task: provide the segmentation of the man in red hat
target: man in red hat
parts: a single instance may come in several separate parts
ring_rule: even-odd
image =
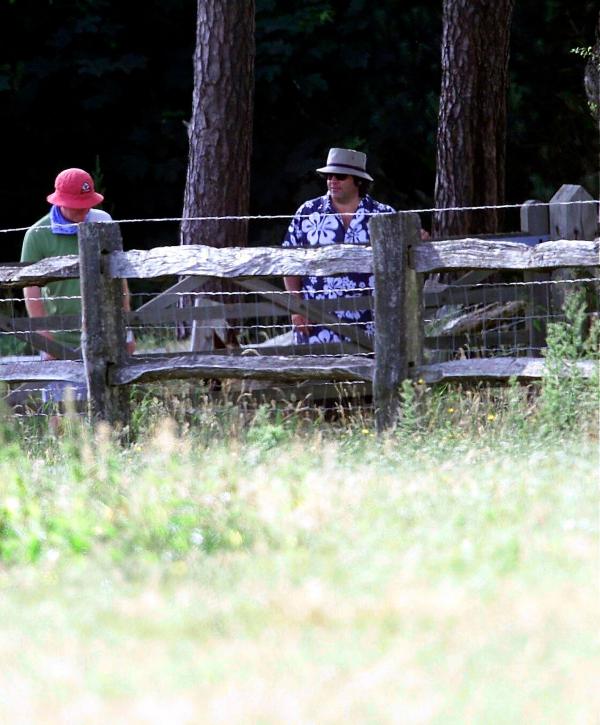
[[[35,223],[25,234],[21,257],[22,262],[34,263],[49,257],[78,254],[77,224],[84,222],[109,222],[113,220],[107,212],[94,208],[103,201],[104,197],[95,191],[93,179],[89,173],[80,168],[69,168],[59,173],[55,181],[55,190],[46,198],[52,205],[50,212]],[[81,316],[81,295],[79,279],[68,279],[47,284],[42,288],[34,286],[24,287],[25,306],[30,317],[61,316]],[[39,333],[45,337],[73,348],[80,347],[81,332],[79,327],[69,330],[44,330]],[[50,385],[44,396],[44,400],[61,400],[65,385],[58,383]],[[129,311],[130,307],[127,287],[124,282],[124,308]],[[130,334],[128,341],[128,351],[131,355],[135,348],[135,342]],[[75,389],[75,399],[85,399],[85,391]],[[50,359],[50,355],[43,353],[44,359]]]

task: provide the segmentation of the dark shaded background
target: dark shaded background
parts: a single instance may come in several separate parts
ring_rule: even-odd
[[[186,121],[191,109],[193,48],[195,33],[196,0],[155,0],[119,2],[104,0],[0,0],[0,121],[2,149],[0,228],[24,227],[39,218],[49,208],[45,201],[57,172],[71,165],[91,170],[107,199],[104,207],[118,219],[181,216],[187,157]],[[397,0],[365,1],[257,0],[256,94],[251,214],[291,214],[302,201],[322,191],[313,169],[323,163],[330,145],[360,148],[369,154],[369,169],[376,178],[374,196],[399,208],[430,207],[433,201],[437,107],[440,81],[441,0],[409,3]],[[547,200],[562,183],[582,183],[593,195],[598,193],[597,128],[587,108],[583,84],[584,60],[571,49],[592,44],[598,9],[596,1],[541,0],[536,3],[517,0],[513,22],[507,156],[507,202],[518,203],[532,197]],[[176,223],[122,225],[126,248],[178,242]],[[256,222],[251,228],[251,243],[278,243],[286,222]],[[22,233],[0,234],[2,261],[19,259]],[[517,228],[517,213],[506,215],[507,228]]]

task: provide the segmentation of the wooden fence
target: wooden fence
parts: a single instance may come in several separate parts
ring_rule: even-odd
[[[274,384],[304,381],[358,381],[372,385],[378,430],[392,426],[397,416],[399,384],[408,377],[420,378],[429,383],[459,380],[533,380],[543,375],[543,358],[522,356],[449,360],[426,364],[424,358],[426,349],[424,311],[434,298],[439,302],[451,285],[437,280],[434,292],[429,284],[434,273],[454,274],[465,286],[504,271],[521,274],[524,280],[551,279],[558,282],[574,276],[576,268],[592,269],[597,278],[600,261],[598,241],[591,240],[597,229],[597,205],[573,203],[588,200],[578,187],[562,186],[550,207],[529,201],[522,209],[522,232],[502,238],[478,238],[420,241],[418,215],[409,213],[377,216],[371,220],[372,247],[334,245],[317,249],[245,248],[216,249],[197,245],[157,248],[146,251],[123,251],[118,224],[82,224],[79,229],[79,257],[55,257],[30,265],[5,265],[0,268],[0,286],[16,288],[80,276],[82,307],[82,361],[75,351],[53,349],[34,331],[50,328],[52,319],[30,320],[33,342],[64,359],[41,362],[0,362],[0,381],[21,382],[56,380],[88,384],[90,417],[114,424],[126,424],[129,415],[126,385],[161,380],[191,378],[271,380]],[[354,343],[353,352],[333,356],[328,349],[318,350],[326,354],[281,354],[285,349],[254,349],[252,356],[233,350],[126,356],[126,325],[136,320],[149,320],[170,294],[172,303],[210,278],[229,279],[245,290],[257,293],[280,314],[300,313],[315,322],[334,325],[340,299],[323,306],[301,299],[266,280],[291,275],[326,275],[373,272],[375,292],[371,304],[377,322],[372,340],[361,328],[349,326],[343,333]],[[154,279],[172,276],[184,277],[164,295],[159,305],[156,299],[127,316],[122,307],[122,279]],[[222,319],[245,315],[244,303],[226,304],[203,300],[202,306],[176,310],[178,318],[192,321]],[[533,318],[537,306],[536,285],[531,285],[526,302]],[[592,375],[596,364],[587,360],[578,364],[584,375]],[[20,321],[0,319],[3,329],[16,329]],[[528,330],[529,338],[540,347],[539,330]],[[365,308],[368,300],[360,298],[360,308]]]

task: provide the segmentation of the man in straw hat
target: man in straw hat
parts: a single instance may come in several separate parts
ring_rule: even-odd
[[[375,200],[366,193],[373,179],[366,171],[366,154],[355,150],[339,148],[330,148],[326,165],[315,170],[327,182],[327,194],[308,201],[299,208],[291,222],[283,242],[284,247],[319,247],[332,244],[368,244],[370,240],[368,222],[373,214],[395,212],[392,207]],[[334,299],[338,297],[358,297],[372,294],[374,277],[367,273],[338,275],[327,277],[285,277],[285,289],[309,300]],[[312,324],[300,314],[292,314],[293,338],[295,344],[339,342],[343,340],[343,325],[353,324],[362,326],[368,334],[372,334],[373,322],[370,310],[353,309],[335,311],[341,327],[336,331],[320,325]]]
[[[22,262],[34,263],[49,257],[78,254],[77,225],[83,222],[111,222],[111,217],[107,212],[94,208],[103,201],[104,197],[95,191],[93,179],[89,173],[79,168],[69,168],[60,172],[56,178],[54,191],[46,197],[52,206],[49,212],[28,229],[25,235],[21,257]],[[32,318],[50,316],[79,316],[81,312],[81,295],[79,279],[67,279],[47,284],[42,288],[33,285],[24,288],[25,303],[28,314]],[[71,386],[75,400],[83,400],[88,396],[84,386],[55,382],[46,385],[42,392],[44,402],[63,400],[65,389]],[[79,347],[81,340],[81,332],[79,326],[70,330],[44,330],[39,333],[48,339],[73,348]],[[132,334],[128,333],[128,351],[131,355],[136,347]],[[130,309],[127,287],[124,282],[124,309]],[[42,353],[42,359],[52,359],[48,353]]]

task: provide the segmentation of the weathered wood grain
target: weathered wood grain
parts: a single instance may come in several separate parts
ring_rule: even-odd
[[[552,238],[557,239],[563,238],[581,240],[589,240],[594,239],[598,226],[598,203],[583,186],[571,184],[563,184],[553,196],[549,204],[549,231]]]
[[[374,216],[369,224],[373,250],[373,271],[375,280],[374,305],[375,333],[374,333],[376,364],[373,386],[376,425],[378,432],[384,432],[396,424],[400,405],[399,386],[408,376],[408,355],[420,357],[422,349],[422,287],[407,268],[409,247],[419,240],[420,221],[417,214]],[[419,328],[417,341],[410,338],[415,332]]]
[[[93,421],[104,421],[112,425],[127,425],[129,417],[129,399],[128,392],[108,384],[108,369],[124,364],[127,358],[125,343],[125,316],[123,308],[123,288],[121,280],[111,278],[105,274],[104,261],[109,253],[122,249],[122,239],[118,225],[82,224],[78,227],[79,247],[79,260],[81,271],[82,325],[82,346],[89,399],[89,412]]]
[[[529,235],[544,236],[549,234],[549,206],[538,200],[531,199],[526,201],[520,208],[520,222],[522,232]]]
[[[32,284],[41,286],[53,281],[79,277],[79,263],[77,255],[67,255],[58,257],[50,257],[33,264],[21,265],[4,265],[0,267],[0,285],[12,287],[22,287]]]
[[[173,247],[162,247],[149,250],[135,250],[110,254],[109,274],[116,278],[133,278],[142,279],[176,275],[205,275],[219,278],[287,276],[292,275],[312,275],[323,276],[341,273],[371,271],[372,257],[370,248],[354,245],[336,245],[316,249],[267,247],[245,248],[216,248],[200,245],[188,245]]]
[[[558,239],[562,238],[584,240],[593,240],[597,233],[598,223],[597,215],[598,207],[598,202],[594,202],[591,195],[581,185],[563,184],[550,200],[549,211],[550,234],[553,239]],[[566,263],[559,268],[553,269],[551,276],[553,283],[550,288],[550,314],[561,314],[565,308],[567,300],[573,295],[580,294],[583,285],[564,283],[582,277],[578,262],[574,261]],[[597,257],[596,265],[600,263]]]
[[[459,240],[423,242],[412,247],[411,254],[411,265],[418,272],[430,272],[454,269],[477,269],[520,270],[549,269],[561,267],[592,267],[600,264],[600,245],[599,241],[577,240],[561,240],[545,242],[533,247],[519,243],[507,241],[468,238]]]
[[[154,359],[131,358],[129,363],[110,372],[110,383],[116,385],[147,382],[155,380],[194,377],[256,379],[286,383],[307,380],[353,381],[371,382],[375,363],[373,359],[353,356],[343,358],[303,357],[300,366],[298,359],[291,356],[261,358],[219,355],[187,355],[181,356],[164,356]],[[516,358],[512,357],[462,360],[420,366],[409,372],[410,376],[430,384],[476,380],[491,382],[503,382],[512,377],[524,382],[542,379],[546,361],[542,358]],[[36,361],[0,363],[0,379],[7,382],[46,381],[85,382],[83,362],[55,360],[46,362]],[[574,364],[565,364],[564,375],[568,376],[575,366],[584,377],[590,379],[598,375],[598,362],[585,360]]]
[[[225,379],[264,379],[283,382],[290,382],[307,380],[350,381],[372,381],[374,360],[363,356],[330,357],[320,356],[267,356],[269,357],[191,353],[183,356],[171,355],[149,360],[139,360],[135,357],[130,359],[126,364],[112,368],[109,372],[109,383],[116,386],[160,380],[190,378],[195,377]]]
[[[40,381],[61,381],[75,383],[85,383],[85,375],[83,362],[59,360],[53,360],[45,361],[33,360],[24,362],[0,363],[0,380],[7,382]]]
[[[415,370],[412,376],[429,384],[466,380],[497,381],[505,381],[512,377],[522,381],[541,379],[545,370],[545,360],[541,358],[511,358],[490,358],[459,360],[421,366]],[[594,361],[580,361],[574,364],[565,363],[564,374],[566,377],[572,372],[574,367],[586,378],[591,378],[598,374],[598,363]]]
[[[442,325],[439,331],[441,335],[452,335],[479,330],[483,327],[489,327],[490,324],[497,325],[499,320],[512,317],[523,311],[526,305],[525,301],[514,300],[503,303],[492,303],[480,308],[468,311],[455,318],[449,320]]]
[[[138,308],[135,312],[139,315],[173,307],[179,303],[185,293],[194,292],[206,282],[210,278],[206,277],[185,277],[158,295],[152,298]]]
[[[353,245],[333,245],[317,249],[239,248],[218,249],[199,245],[187,245],[174,247],[160,247],[145,251],[114,252],[108,255],[108,273],[115,278],[155,278],[177,275],[197,275],[227,278],[259,276],[263,277],[293,275],[327,275],[351,272],[372,272],[372,253],[370,248]],[[598,241],[574,240],[561,240],[545,242],[533,247],[517,242],[471,238],[464,239],[422,242],[411,249],[411,266],[418,272],[430,272],[448,269],[547,269],[562,267],[582,267],[597,266],[600,262],[600,247]],[[42,285],[55,280],[79,277],[78,257],[70,255],[45,259],[33,265],[0,267],[0,283],[6,286]]]

